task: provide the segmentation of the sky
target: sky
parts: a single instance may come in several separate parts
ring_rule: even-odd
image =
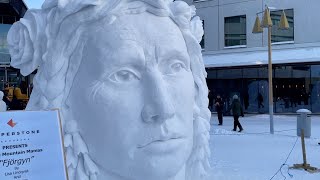
[[[34,8],[38,9],[41,8],[42,3],[43,5],[44,0],[24,0],[24,1],[27,5],[29,9]]]

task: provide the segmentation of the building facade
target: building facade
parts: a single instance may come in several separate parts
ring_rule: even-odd
[[[23,17],[27,10],[27,7],[23,0],[0,0],[0,90],[3,90],[9,86],[17,87],[21,87],[21,91],[25,92],[27,87],[28,81],[27,83],[28,77],[24,77],[20,75],[19,70],[15,69],[10,66],[10,56],[8,48],[7,39],[7,34],[10,28],[14,22],[19,21]]]
[[[23,17],[27,10],[27,7],[23,1],[24,0],[0,0],[0,90],[4,92],[4,97],[3,99],[7,106],[7,110],[21,110],[25,108],[29,98],[28,98],[31,91],[30,80],[30,76],[25,77],[21,75],[19,70],[12,67],[10,65],[11,58],[9,53],[7,39],[7,34],[13,23],[20,20]]]
[[[235,94],[239,95],[247,113],[268,113],[268,70],[267,66],[268,62],[267,41],[268,37],[267,28],[260,34],[253,34],[252,31],[257,15],[261,20],[266,5],[271,9],[270,13],[273,24],[272,31],[272,46],[274,113],[293,113],[298,109],[305,108],[310,110],[314,113],[320,113],[320,21],[317,21],[320,4],[320,0],[309,0],[307,1],[295,0],[184,0],[189,4],[193,4],[197,9],[197,13],[203,21],[205,33],[201,44],[203,48],[203,57],[208,74],[207,82],[209,89],[214,96],[220,94],[226,101],[226,110],[231,102],[231,97]],[[279,23],[282,10],[284,10],[288,20],[290,28],[287,30],[279,30],[277,26]]]

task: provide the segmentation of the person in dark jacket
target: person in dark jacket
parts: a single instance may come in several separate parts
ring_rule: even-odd
[[[224,104],[222,99],[219,94],[218,96],[217,94],[217,98],[215,100],[215,106],[218,117],[219,124],[217,125],[222,125],[223,123],[223,108]]]
[[[21,100],[18,100],[16,96],[17,95],[13,95],[12,101],[11,102],[9,106],[10,110],[22,110],[25,108],[23,108]]]
[[[243,131],[242,125],[240,124],[239,119],[240,116],[244,117],[243,110],[242,106],[237,95],[234,95],[233,97],[233,101],[231,107],[232,112],[234,119],[234,126],[233,131],[236,131],[237,129],[238,126],[239,128],[239,132]]]
[[[11,101],[8,97],[8,92],[7,91],[3,91],[4,93],[4,95],[2,99],[6,104],[8,107],[10,105]]]

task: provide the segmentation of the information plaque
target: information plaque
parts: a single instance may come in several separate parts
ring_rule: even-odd
[[[58,110],[54,110],[52,111],[15,111],[1,112],[0,115],[0,172],[0,180],[67,180],[67,172],[65,166],[65,158],[63,148],[63,142],[61,130],[61,124]]]

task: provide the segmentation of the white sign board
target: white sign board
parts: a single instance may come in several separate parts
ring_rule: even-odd
[[[0,180],[67,180],[67,174],[65,164],[61,131],[61,127],[58,110],[53,111],[16,111],[0,112]]]

